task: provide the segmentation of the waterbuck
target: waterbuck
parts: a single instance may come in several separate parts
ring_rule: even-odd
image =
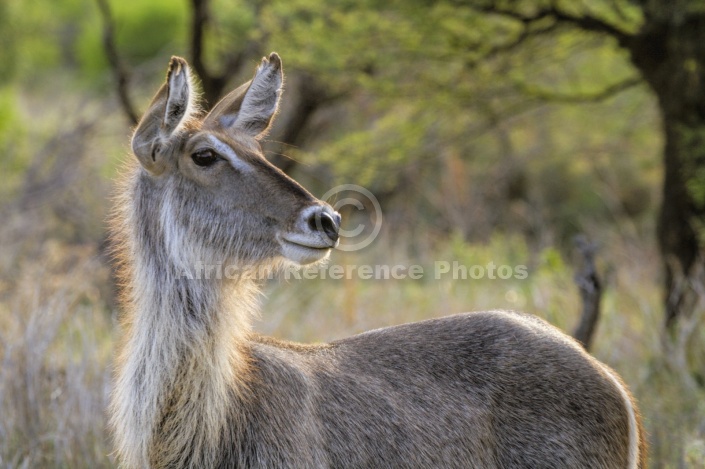
[[[276,114],[284,77],[278,54],[263,59],[252,80],[229,94],[206,115],[199,110],[187,61],[172,57],[167,77],[135,131],[131,146],[139,164],[132,164],[120,188],[111,225],[121,278],[124,333],[116,360],[116,377],[110,412],[118,459],[125,468],[455,468],[644,468],[645,449],[636,404],[616,373],[587,354],[575,341],[534,316],[501,311],[471,313],[376,330],[325,345],[299,345],[257,335],[251,329],[251,318],[256,309],[257,282],[249,279],[207,278],[194,271],[203,265],[276,266],[286,263],[309,264],[325,258],[338,240],[340,217],[329,205],[315,197],[263,158],[259,142]]]

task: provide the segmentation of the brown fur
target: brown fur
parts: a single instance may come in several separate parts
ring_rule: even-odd
[[[199,278],[196,264],[259,265],[274,267],[285,260],[306,264],[326,256],[333,240],[304,222],[309,213],[333,210],[263,159],[258,142],[276,112],[282,81],[281,63],[275,53],[263,61],[252,81],[234,92],[203,119],[198,119],[184,59],[173,59],[166,82],[135,132],[133,147],[140,165],[133,165],[122,183],[111,225],[121,274],[124,335],[116,362],[116,382],[110,412],[119,460],[127,468],[219,467],[276,468],[446,468],[606,468],[645,467],[646,450],[636,406],[616,374],[586,353],[575,341],[536,317],[505,311],[470,313],[372,331],[328,344],[304,345],[258,336],[249,330],[257,291],[256,281]],[[198,166],[192,155],[206,148],[220,153],[221,159],[209,166]],[[638,461],[628,461],[638,443]]]

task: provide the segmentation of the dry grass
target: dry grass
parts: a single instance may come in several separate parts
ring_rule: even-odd
[[[21,263],[9,286],[5,283],[0,308],[0,424],[0,467],[107,467],[112,465],[107,444],[104,412],[109,385],[109,367],[112,345],[112,325],[99,288],[101,283],[107,281],[106,270],[90,248],[69,248],[47,242],[40,258],[33,262]]]

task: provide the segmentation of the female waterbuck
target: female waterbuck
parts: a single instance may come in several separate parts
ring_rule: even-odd
[[[122,184],[112,224],[122,281],[123,331],[110,412],[119,460],[127,468],[174,468],[178,467],[337,468],[630,468],[645,467],[644,445],[636,405],[615,373],[585,353],[575,342],[545,322],[527,315],[498,311],[465,314],[373,331],[329,344],[309,346],[282,342],[252,333],[250,326],[257,293],[256,280],[211,278],[196,271],[204,265],[275,266],[285,262],[307,264],[322,260],[337,243],[340,215],[265,160],[259,142],[277,110],[283,76],[280,57],[273,53],[260,64],[253,79],[227,96],[205,116],[197,108],[188,65],[182,58],[172,58],[166,79],[137,128],[131,144],[137,160]]]

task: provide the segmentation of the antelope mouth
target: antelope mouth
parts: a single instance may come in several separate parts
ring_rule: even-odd
[[[324,204],[314,204],[304,209],[297,214],[293,229],[280,232],[277,237],[281,248],[281,254],[286,258],[300,265],[310,264],[323,259],[329,254],[330,250],[338,245],[341,216],[329,206]]]
[[[324,240],[318,237],[314,237],[291,233],[287,233],[279,237],[279,242],[282,249],[282,255],[288,259],[301,265],[309,264],[321,260],[326,257],[329,253],[338,243],[331,240]]]

